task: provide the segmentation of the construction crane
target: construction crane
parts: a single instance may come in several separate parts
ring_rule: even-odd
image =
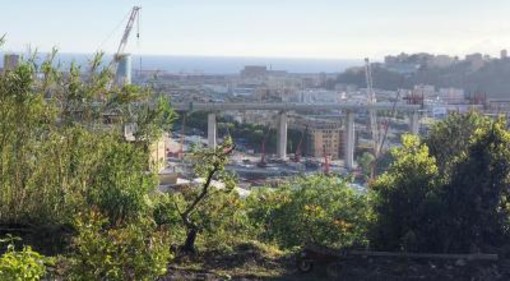
[[[296,149],[294,156],[293,161],[297,163],[300,162],[302,154],[302,145],[306,129],[305,127],[305,131],[302,131],[301,133],[301,137]]]
[[[270,126],[268,129],[268,130],[264,136],[261,145],[261,158],[260,162],[257,163],[257,166],[261,168],[265,168],[267,165],[267,163],[265,159],[266,155],[266,144],[270,130]]]
[[[178,154],[179,159],[183,160],[184,158],[184,148],[185,136],[186,118],[186,114],[184,113],[183,115],[181,129],[180,144],[180,148]]]
[[[118,66],[120,61],[126,54],[124,53],[126,48],[131,31],[136,21],[138,22],[137,27],[137,32],[136,36],[138,40],[140,36],[139,27],[139,10],[142,8],[139,6],[134,6],[132,9],[122,37],[119,45],[115,54],[114,55],[113,59],[110,64],[110,67],[113,73],[117,73]]]
[[[379,134],[377,122],[377,115],[375,109],[369,109],[370,132],[373,144],[374,155],[376,158],[379,154]],[[374,105],[376,101],[375,93],[373,89],[373,83],[371,66],[369,58],[365,58],[365,75],[367,87],[367,98],[369,106]]]

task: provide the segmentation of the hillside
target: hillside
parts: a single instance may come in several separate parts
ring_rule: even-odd
[[[463,61],[457,63],[449,67],[441,68],[430,68],[422,66],[416,73],[407,75],[401,74],[385,69],[382,64],[373,64],[373,71],[374,87],[387,90],[395,90],[399,88],[412,88],[418,84],[427,84],[436,86],[436,88],[448,87],[463,88],[468,96],[474,93],[486,93],[489,98],[503,98],[510,97],[510,79],[510,59],[505,60],[493,60],[488,62],[481,68],[477,70],[473,70],[472,66],[467,62]],[[365,87],[365,80],[363,68],[349,70],[339,75],[336,80],[336,83],[353,84],[359,87]]]

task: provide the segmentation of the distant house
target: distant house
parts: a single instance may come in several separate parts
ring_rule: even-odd
[[[163,133],[162,136],[156,140],[150,143],[146,148],[149,153],[149,159],[148,168],[153,171],[159,172],[166,167],[166,159],[167,155],[166,146],[166,137]],[[134,135],[136,131],[136,124],[125,124],[124,127],[124,136],[127,141],[132,142],[136,142],[136,139]]]

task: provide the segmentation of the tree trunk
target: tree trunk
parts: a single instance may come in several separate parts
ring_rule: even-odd
[[[187,233],[187,237],[183,246],[182,247],[182,251],[185,253],[194,254],[196,251],[195,246],[195,242],[197,234],[197,231],[195,227],[193,227],[189,229]]]

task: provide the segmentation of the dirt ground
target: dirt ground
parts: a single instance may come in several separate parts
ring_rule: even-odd
[[[300,281],[315,280],[368,281],[402,281],[406,280],[429,281],[510,281],[510,260],[488,261],[444,260],[423,259],[415,260],[402,258],[368,257],[357,257],[347,258],[340,261],[327,264],[314,263],[312,272],[303,273],[298,270],[296,264],[296,254],[289,254],[268,256],[254,248],[245,248],[229,255],[218,255],[218,253],[205,253],[194,259],[177,261],[169,267],[169,273],[158,281],[179,280],[241,280],[245,281],[264,280],[270,281],[283,280],[296,280]]]

